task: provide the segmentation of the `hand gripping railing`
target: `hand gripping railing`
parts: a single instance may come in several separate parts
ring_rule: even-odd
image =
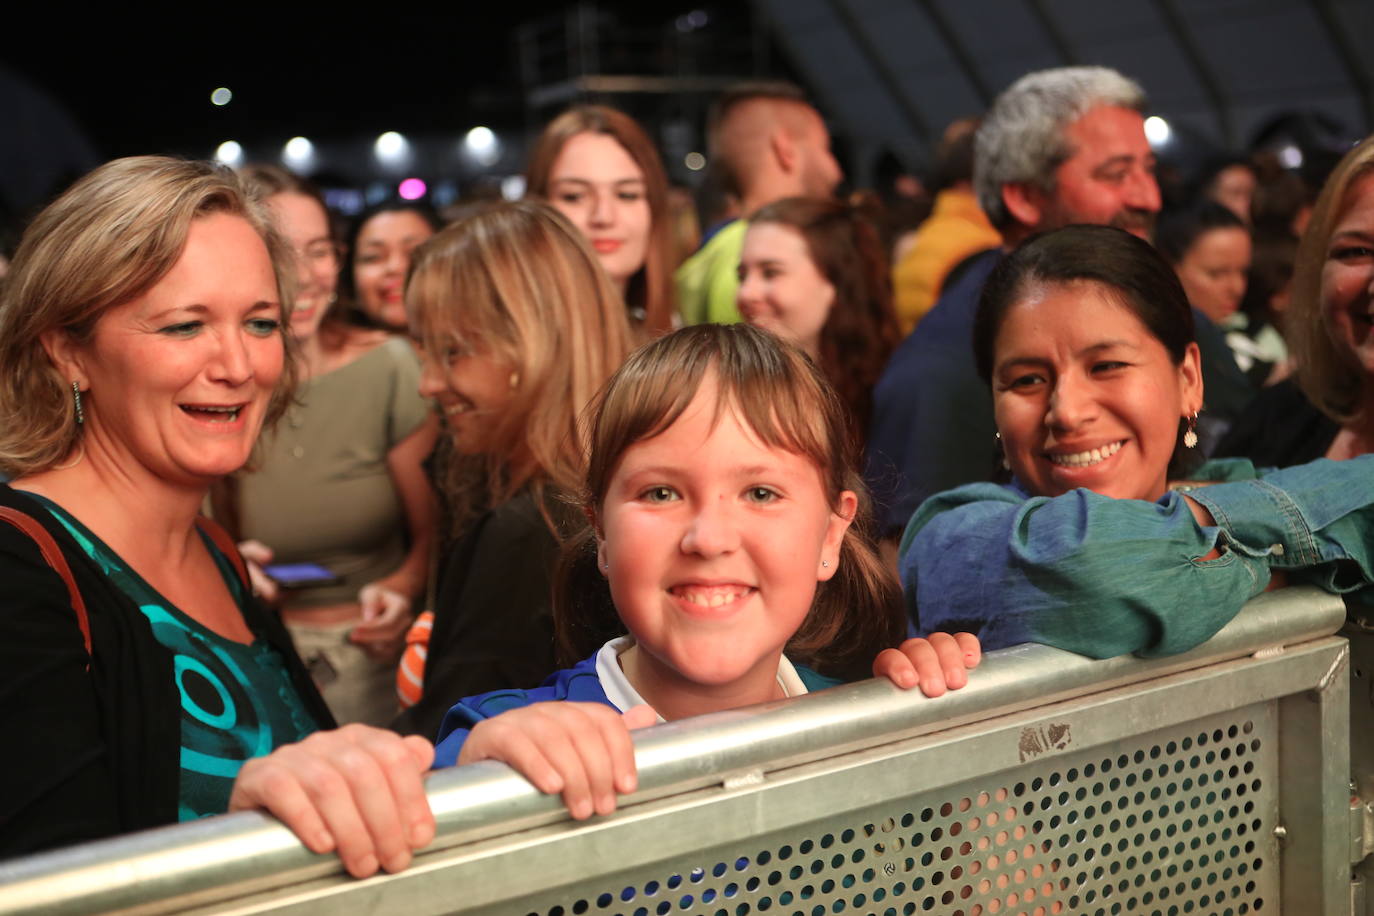
[[[427,784],[439,835],[405,872],[358,882],[346,877],[333,857],[312,855],[273,819],[252,812],[212,818],[0,863],[0,913],[335,912],[604,913],[990,913],[1333,913],[1349,911],[1350,838],[1346,643],[1330,636],[1345,618],[1341,600],[1303,587],[1256,598],[1210,642],[1188,653],[1168,658],[1095,660],[1031,644],[988,655],[965,689],[931,701],[875,680],[806,697],[672,723],[635,734],[640,788],[612,815],[579,824],[502,764],[487,763],[434,773]]]

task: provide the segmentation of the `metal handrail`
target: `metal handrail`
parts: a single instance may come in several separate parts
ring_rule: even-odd
[[[1336,632],[1346,617],[1341,599],[1309,587],[1272,592],[1251,602],[1209,642],[1185,654],[1151,660],[1131,657],[1097,660],[1035,644],[990,653],[967,687],[931,701],[878,680],[846,685],[793,701],[778,701],[662,725],[635,734],[640,790],[620,800],[622,808],[799,764],[1073,697],[1115,688],[1311,640]],[[342,872],[337,858],[309,853],[278,821],[260,813],[237,813],[104,840],[0,863],[0,915],[41,910],[46,913],[166,912],[207,901],[230,898]],[[426,788],[438,824],[437,839],[417,860],[454,846],[568,819],[559,799],[543,795],[503,764],[491,762],[434,772]]]

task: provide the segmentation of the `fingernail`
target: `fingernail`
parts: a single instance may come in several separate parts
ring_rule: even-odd
[[[616,804],[616,800],[613,794],[602,795],[597,809],[599,813],[608,814],[615,810]]]
[[[580,820],[588,818],[592,812],[592,807],[590,801],[584,800],[579,800],[571,806],[570,812],[574,819]]]
[[[410,845],[414,848],[420,847],[428,844],[433,839],[433,825],[428,821],[418,821],[411,826],[409,838]]]
[[[360,877],[364,877],[372,875],[377,871],[379,864],[375,855],[369,854],[357,860],[354,873]]]
[[[620,791],[624,794],[633,793],[637,788],[637,776],[634,774],[626,774],[619,779]]]
[[[390,857],[385,864],[385,870],[389,873],[396,873],[405,869],[410,861],[411,857],[408,852],[402,851]]]
[[[315,835],[311,845],[314,851],[321,853],[327,853],[332,851],[333,847],[333,839],[331,834],[326,831],[323,831]]]

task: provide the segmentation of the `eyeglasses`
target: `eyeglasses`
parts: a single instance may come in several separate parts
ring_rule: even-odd
[[[327,240],[319,240],[309,244],[303,249],[293,249],[295,256],[304,263],[313,264],[321,264],[327,261],[336,263],[342,258],[342,247],[337,243]]]

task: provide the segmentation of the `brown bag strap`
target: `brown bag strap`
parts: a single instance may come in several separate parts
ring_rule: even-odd
[[[8,522],[26,534],[36,543],[44,560],[63,580],[66,585],[88,657],[87,670],[92,649],[89,621],[86,606],[66,559],[51,534],[41,524],[28,514],[13,508],[0,506],[0,519]]]
[[[205,516],[197,516],[196,523],[199,528],[231,562],[242,584],[251,596],[252,590],[246,567],[235,542],[226,530],[215,521]]]

